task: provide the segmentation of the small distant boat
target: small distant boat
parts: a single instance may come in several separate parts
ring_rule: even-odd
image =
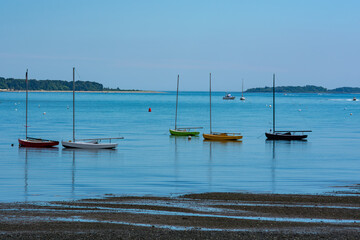
[[[276,131],[275,128],[275,74],[273,74],[273,107],[272,105],[273,111],[273,127],[272,132],[270,129],[270,132],[266,132],[265,135],[266,136],[268,140],[303,140],[307,138],[309,136],[303,133],[308,132],[312,132],[311,130],[307,130],[289,131],[290,130],[284,131]]]
[[[209,134],[205,134],[204,132],[203,136],[204,140],[208,140],[223,141],[234,141],[242,139],[244,137],[240,134],[242,133],[232,133],[216,132],[212,132],[211,113],[211,72],[210,74],[210,78],[209,82],[210,88],[209,92],[210,100],[210,132]]]
[[[114,138],[105,138],[85,139],[81,139],[75,140],[75,68],[73,68],[73,140],[71,141],[62,141],[62,146],[68,148],[89,149],[111,149],[116,148],[118,144],[116,143],[111,143],[111,139],[123,139],[123,137]],[[108,143],[101,143],[102,140],[107,140],[110,142]]]
[[[232,96],[231,93],[226,93],[224,97],[222,98],[225,100],[234,100],[235,98],[235,96]]]
[[[240,100],[244,101],[242,100],[245,100],[245,97],[243,95],[243,87],[244,83],[243,85],[244,81],[242,79],[242,95],[240,99]]]
[[[176,136],[197,136],[201,133],[197,131],[194,131],[194,129],[202,129],[202,127],[186,127],[178,128],[177,125],[177,117],[178,101],[179,83],[179,76],[178,74],[177,83],[177,87],[176,104],[175,122],[175,128],[173,129],[169,129],[170,134]]]
[[[353,97],[353,101],[357,101],[356,97]]]
[[[29,137],[27,136],[28,120],[28,69],[26,72],[26,126],[25,124],[26,131],[26,135],[25,139],[18,139],[19,145],[21,147],[35,147],[39,148],[52,147],[58,145],[59,143],[58,141],[42,139],[40,138],[35,138]]]

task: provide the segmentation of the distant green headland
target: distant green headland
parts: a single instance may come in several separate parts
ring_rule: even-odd
[[[73,81],[55,80],[38,80],[32,79],[28,81],[29,89],[31,91],[73,91]],[[111,91],[139,91],[141,90],[127,89],[120,89],[118,88],[114,89],[110,88],[106,88],[101,84],[96,82],[86,81],[76,81],[75,86],[75,91],[106,91],[104,92]],[[13,91],[22,91],[26,90],[26,84],[25,79],[21,79],[7,78],[0,77],[0,89],[8,90]]]
[[[307,85],[305,86],[281,86],[275,87],[275,91],[277,92],[284,93],[360,93],[360,88],[358,87],[342,87],[333,89],[329,89],[319,86]],[[246,90],[245,92],[252,93],[259,93],[264,92],[262,93],[272,92],[274,88],[270,87],[265,87],[263,88],[251,88]]]

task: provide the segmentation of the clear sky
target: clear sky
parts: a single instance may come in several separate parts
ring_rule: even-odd
[[[76,67],[80,80],[97,81],[108,87],[119,87],[125,89],[164,90],[176,90],[176,77],[180,74],[180,90],[207,91],[209,72],[213,77],[213,89],[221,91],[241,91],[241,78],[245,83],[245,88],[271,86],[272,73],[277,73],[277,85],[319,85],[329,88],[344,86],[360,87],[360,0],[246,0],[180,0],[102,0],[0,0],[0,76],[5,77],[24,78],[26,69],[29,68],[29,77],[37,79],[72,80],[72,66]]]

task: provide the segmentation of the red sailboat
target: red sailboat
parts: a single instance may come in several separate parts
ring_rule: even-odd
[[[26,135],[25,139],[18,139],[19,145],[21,147],[40,147],[38,148],[45,147],[52,147],[58,145],[59,143],[58,141],[42,139],[40,138],[36,138],[28,137],[27,134],[28,122],[27,124],[28,112],[28,71],[26,71],[26,126],[25,124],[26,131]]]

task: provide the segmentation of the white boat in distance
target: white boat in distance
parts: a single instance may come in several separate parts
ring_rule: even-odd
[[[226,95],[222,98],[225,100],[234,100],[235,98],[235,96],[232,96],[231,93],[226,93]]]
[[[116,148],[118,144],[116,143],[111,143],[111,139],[123,139],[123,137],[114,138],[106,138],[86,139],[79,139],[75,140],[75,68],[73,68],[73,140],[67,141],[62,141],[62,146],[65,147],[69,148],[88,149],[111,149]],[[108,143],[101,143],[102,140],[107,140],[110,142]]]
[[[244,83],[243,85],[244,81],[242,79],[242,95],[240,99],[240,100],[244,101],[245,99],[245,97],[243,95],[243,87]]]

